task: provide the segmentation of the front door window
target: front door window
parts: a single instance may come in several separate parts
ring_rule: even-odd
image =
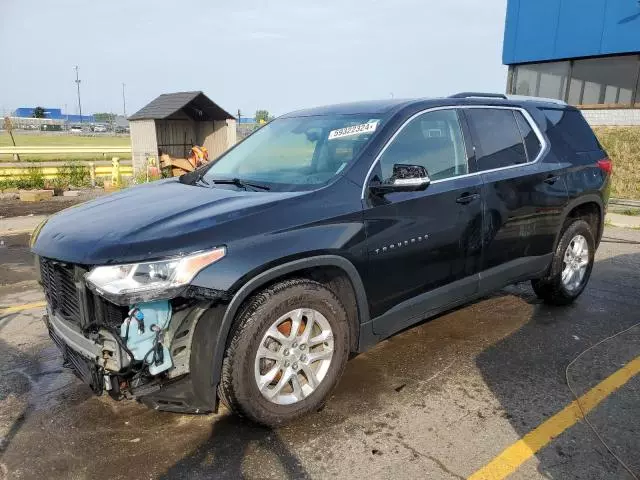
[[[389,180],[392,175],[394,164],[400,164],[419,165],[425,167],[432,181],[463,175],[468,173],[467,157],[457,112],[453,108],[428,112],[420,115],[405,125],[385,150],[380,158],[380,164],[383,182]]]

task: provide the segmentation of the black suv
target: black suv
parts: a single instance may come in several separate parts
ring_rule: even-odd
[[[33,243],[48,304],[46,320],[51,336],[77,374],[99,394],[105,390],[115,398],[135,398],[156,409],[193,413],[215,411],[220,398],[230,409],[263,424],[277,425],[318,408],[336,385],[351,354],[362,352],[389,336],[442,311],[470,301],[513,282],[531,280],[536,294],[551,304],[571,303],[585,288],[602,233],[610,183],[611,162],[579,111],[561,102],[471,92],[442,99],[394,100],[337,105],[293,112],[267,124],[212,163],[186,175],[128,189],[54,215],[34,233]]]

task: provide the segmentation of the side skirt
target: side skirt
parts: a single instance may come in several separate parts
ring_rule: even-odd
[[[383,314],[361,325],[360,346],[359,351],[364,352],[386,338],[419,322],[461,305],[469,303],[510,284],[542,276],[547,270],[552,259],[553,253],[544,255],[519,258],[422,294],[402,302]]]

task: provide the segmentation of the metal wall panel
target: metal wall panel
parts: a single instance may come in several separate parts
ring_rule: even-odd
[[[582,0],[562,0],[559,15],[558,29],[556,33],[554,56],[560,58],[578,57],[593,54],[599,54],[600,48],[603,23],[607,0],[590,0],[586,2]]]
[[[570,58],[640,52],[640,3],[635,0],[508,0],[503,49],[503,64],[510,64],[556,60]]]

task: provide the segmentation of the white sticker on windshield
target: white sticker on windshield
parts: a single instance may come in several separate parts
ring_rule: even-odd
[[[329,133],[328,140],[332,140],[334,139],[366,133],[370,133],[375,131],[379,122],[377,121],[356,125],[351,126],[335,130],[333,130]]]

